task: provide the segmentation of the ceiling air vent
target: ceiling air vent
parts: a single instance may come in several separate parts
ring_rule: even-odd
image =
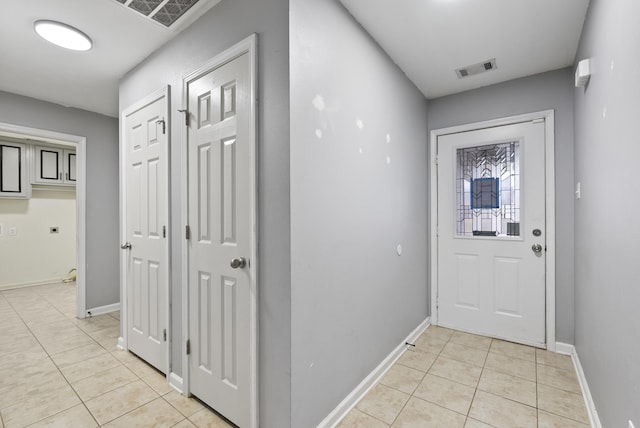
[[[166,27],[170,27],[184,15],[190,9],[200,0],[114,0],[119,3]],[[203,0],[199,3],[208,3]]]
[[[497,69],[496,60],[493,58],[488,60],[478,63],[461,68],[454,70],[459,78],[463,78],[474,75]]]

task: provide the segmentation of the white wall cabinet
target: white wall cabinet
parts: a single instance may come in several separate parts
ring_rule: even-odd
[[[0,141],[0,197],[9,198],[29,198],[31,195],[31,186],[27,179],[27,147],[25,144]]]
[[[76,155],[75,150],[71,150],[52,147],[38,146],[34,146],[34,165],[33,184],[40,184],[69,185],[75,185],[76,181]]]

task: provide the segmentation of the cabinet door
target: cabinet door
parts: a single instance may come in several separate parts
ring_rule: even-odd
[[[18,143],[12,143],[0,141],[0,197],[19,198],[28,198],[30,195],[30,186],[27,180],[26,145]]]
[[[34,182],[45,184],[63,184],[63,150],[61,149],[46,147],[35,147],[35,173]]]
[[[75,150],[64,150],[63,154],[64,172],[64,184],[71,184],[75,185],[77,179],[76,170],[76,154]]]

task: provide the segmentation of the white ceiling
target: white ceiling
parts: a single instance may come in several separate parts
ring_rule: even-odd
[[[340,0],[422,92],[428,98],[434,98],[509,80],[565,67],[573,64],[589,1],[588,0]],[[455,69],[484,61],[496,57],[497,70],[461,79],[456,76]]]
[[[96,112],[115,117],[118,113],[118,80],[127,72],[221,0],[201,0],[169,29],[153,21],[113,0],[1,0],[3,18],[0,27],[0,90],[11,92],[60,104]],[[33,31],[33,22],[39,19],[46,19],[58,21],[74,26],[90,36],[94,43],[93,50],[86,52],[68,51],[44,41]]]
[[[432,98],[568,66],[573,62],[589,0],[340,0],[427,97]],[[118,111],[118,80],[128,71],[221,0],[202,0],[169,30],[112,0],[1,0],[3,19],[0,28],[0,90],[6,91],[117,117]],[[39,19],[57,20],[76,27],[93,38],[94,46],[90,52],[67,51],[50,44],[39,38],[33,30],[33,22]],[[496,57],[498,70],[459,80],[453,69]]]

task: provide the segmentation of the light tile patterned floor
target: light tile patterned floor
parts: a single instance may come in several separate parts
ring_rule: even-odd
[[[345,418],[337,427],[344,428],[406,428],[410,427],[421,428],[517,428],[588,428],[589,421],[580,387],[571,358],[526,346],[438,327],[430,326],[416,342],[415,348],[410,348]]]
[[[75,284],[52,284],[0,292],[0,428],[29,427],[164,427],[207,427],[224,428],[230,426],[198,401],[184,397],[171,389],[163,375],[132,354],[117,350],[116,345],[119,334],[119,312],[80,320],[75,318]]]

